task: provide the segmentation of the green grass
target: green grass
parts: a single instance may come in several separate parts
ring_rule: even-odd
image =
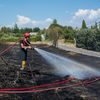
[[[14,42],[18,40],[18,37],[15,36],[10,34],[3,34],[0,38],[0,42]]]

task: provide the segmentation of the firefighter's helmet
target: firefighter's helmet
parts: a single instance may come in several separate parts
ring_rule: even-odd
[[[27,38],[28,37],[29,38],[30,37],[30,33],[28,32],[24,34],[24,37]]]

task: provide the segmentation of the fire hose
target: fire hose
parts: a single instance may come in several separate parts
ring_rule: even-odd
[[[70,78],[67,80],[65,80],[53,83],[49,84],[45,84],[37,86],[33,86],[28,88],[10,88],[4,89],[0,89],[0,91],[4,90],[5,92],[6,90],[9,91],[13,90],[16,91],[20,90],[18,91],[22,90],[21,91],[33,89],[42,88],[51,86],[60,85],[68,82],[72,80],[74,78]]]
[[[71,85],[63,86],[59,86],[47,88],[42,88],[48,86],[48,84],[46,84],[38,86],[34,86],[30,88],[26,88],[22,89],[24,88],[18,88],[20,89],[16,88],[10,89],[12,88],[6,89],[0,89],[0,93],[6,93],[11,94],[24,93],[31,93],[35,92],[33,93],[40,92],[49,91],[53,90],[62,89],[66,89],[79,86],[82,85],[92,84],[93,83],[100,80],[100,77],[97,78],[93,80],[86,80],[82,82],[82,81],[76,83]],[[50,84],[49,85],[53,86],[54,83]],[[61,82],[58,84],[61,85]],[[28,89],[29,89],[29,90],[28,91]],[[21,90],[21,91],[20,92],[20,90]]]

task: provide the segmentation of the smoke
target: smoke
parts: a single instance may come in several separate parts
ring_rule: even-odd
[[[98,76],[100,76],[100,71],[99,71],[95,69],[80,63],[76,62],[72,60],[58,55],[45,51],[41,49],[35,48],[35,49],[47,62],[49,64],[55,69],[54,72],[54,74],[61,75],[59,76],[64,76],[69,75],[74,77],[78,79],[83,79],[90,78]]]

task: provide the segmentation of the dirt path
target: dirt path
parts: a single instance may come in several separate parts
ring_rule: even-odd
[[[67,44],[63,44],[59,43],[58,47],[67,51],[70,51],[82,54],[95,57],[100,57],[100,52],[97,52],[93,51],[80,48],[78,48],[74,46],[67,46]]]

